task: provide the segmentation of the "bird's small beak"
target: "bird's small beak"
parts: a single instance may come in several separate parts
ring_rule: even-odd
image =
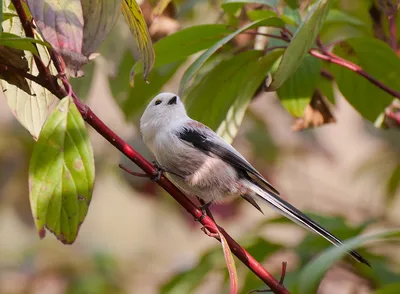
[[[170,105],[176,104],[177,102],[177,96],[175,96],[169,100],[167,104]]]

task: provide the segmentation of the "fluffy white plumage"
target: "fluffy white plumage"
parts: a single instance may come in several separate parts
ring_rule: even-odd
[[[207,202],[218,201],[230,196],[241,196],[261,211],[255,200],[264,200],[280,213],[295,222],[320,235],[335,245],[341,245],[341,241],[284,200],[279,197],[279,192],[267,182],[257,170],[234,148],[206,126],[188,117],[184,106],[179,97],[172,93],[160,93],[149,103],[140,120],[140,128],[142,136],[144,142],[154,155],[159,164],[167,171],[166,176],[179,188],[188,195],[195,195]],[[350,251],[349,254],[358,261],[370,265],[367,261],[355,251]]]

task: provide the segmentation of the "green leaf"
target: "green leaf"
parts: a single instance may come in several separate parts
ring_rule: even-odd
[[[5,91],[4,93],[9,107],[16,118],[31,134],[36,139],[38,136],[42,126],[48,114],[49,108],[55,99],[52,93],[34,82],[27,80],[28,86],[30,90],[34,95],[30,95],[17,87],[8,85],[5,81],[0,81],[2,87]],[[18,36],[24,36],[24,31],[18,18],[13,18],[3,22],[3,30],[6,32],[12,33]],[[39,73],[38,72],[33,59],[33,54],[30,52],[25,52],[25,56],[28,66],[28,73],[35,75]],[[38,50],[42,60],[46,64],[50,64],[50,58],[46,47],[38,46]],[[3,1],[3,11],[10,13],[15,12],[8,9],[8,5],[12,2],[8,1]],[[52,64],[49,69],[52,74],[57,74]]]
[[[0,45],[6,46],[9,47],[16,49],[29,51],[38,56],[38,52],[36,48],[32,43],[32,42],[39,41],[32,38],[22,38],[14,34],[10,33],[3,32],[0,36]]]
[[[400,85],[398,82],[400,78],[400,60],[387,44],[377,39],[364,37],[349,40],[340,47],[336,46],[333,52],[348,60],[361,66],[364,71],[371,74],[375,78],[386,85],[400,92]],[[348,69],[337,65],[331,65],[331,71],[335,77],[338,87],[342,94],[357,111],[365,118],[373,122],[395,98],[371,83],[363,77]]]
[[[94,165],[93,152],[84,122],[71,97],[62,99],[55,110],[50,114],[43,127],[38,140],[35,145],[30,163],[29,176],[30,198],[35,224],[41,238],[45,237],[45,228],[52,232],[60,241],[66,244],[70,244],[74,242],[87,213],[91,199],[94,182]]]
[[[271,10],[251,10],[247,12],[247,14],[250,19],[250,20],[254,21],[258,20],[272,17],[276,17],[282,19],[285,23],[289,25],[295,26],[297,25],[295,21],[285,15],[278,16],[276,12]]]
[[[0,23],[4,21],[6,21],[14,17],[18,17],[18,15],[14,13],[3,13],[3,18]],[[0,8],[1,11],[2,7],[2,5]],[[1,0],[0,3],[1,5]]]
[[[277,94],[283,105],[287,111],[296,117],[302,117],[304,113],[305,108],[309,103],[320,79],[320,73],[322,62],[308,54],[302,61],[300,65],[293,75],[291,75],[281,87],[277,90]]]
[[[317,86],[323,96],[327,98],[328,101],[334,105],[335,103],[335,98],[333,86],[333,81],[327,78],[323,77],[321,77]]]
[[[250,3],[260,4],[265,5],[271,7],[276,7],[278,3],[278,0],[226,0],[222,3],[221,7],[225,10],[231,11],[232,7],[234,7],[236,8],[238,4],[242,4],[242,5]]]
[[[84,22],[83,33],[82,54],[88,57],[97,50],[100,45],[105,39],[111,30],[120,15],[121,6],[122,0],[81,0],[83,18]]]
[[[292,9],[297,9],[298,7],[298,0],[285,0],[286,4]]]
[[[282,54],[283,50],[276,50],[262,57],[262,52],[258,51],[248,51],[237,55],[221,62],[212,70],[201,79],[198,84],[191,87],[185,96],[185,103],[189,116],[197,120],[202,122],[214,130],[228,142],[231,142],[235,137],[249,103],[258,88],[266,77],[271,66]]]
[[[354,16],[343,11],[336,9],[331,9],[328,14],[326,18],[325,22],[320,32],[320,36],[322,43],[337,43],[351,38],[368,36],[372,36],[372,31],[369,24]]]
[[[239,34],[247,30],[255,27],[264,26],[274,26],[278,27],[284,25],[284,23],[281,19],[272,17],[273,18],[264,19],[253,22],[249,24],[230,34],[222,39],[211,47],[200,56],[185,72],[181,80],[179,90],[179,95],[182,96],[183,92],[187,86],[190,81],[200,68],[207,60],[210,56],[216,52],[217,50],[230,41]]]
[[[280,87],[297,69],[300,66],[301,62],[315,42],[316,38],[329,10],[333,0],[319,0],[312,8],[304,21],[299,27],[285,52],[277,70],[273,75],[272,81],[268,88],[269,91],[274,91]]]
[[[197,265],[190,269],[186,271],[179,273],[166,283],[160,288],[160,293],[167,294],[181,294],[192,293],[202,282],[207,276],[216,266],[223,265],[224,261],[220,251],[220,247],[216,247],[216,248],[209,251],[202,256]]]
[[[26,0],[32,15],[33,16],[43,38],[53,46],[60,54],[63,58],[69,73],[74,76],[79,75],[79,69],[89,60],[81,52],[82,48],[83,34],[83,26],[84,22],[82,13],[82,9],[80,0]]]
[[[378,294],[396,294],[400,293],[400,282],[396,283],[394,283],[387,285],[380,289],[373,293]]]
[[[175,61],[179,61],[195,53],[208,48],[214,44],[224,36],[232,32],[232,31],[227,25],[221,24],[207,24],[203,25],[193,26],[181,30],[162,39],[155,44],[154,48],[157,58],[154,66],[156,67],[170,63]]]
[[[140,113],[145,108],[147,104],[155,95],[159,93],[161,89],[177,70],[184,60],[179,61],[155,68],[148,77],[151,81],[150,85],[141,79],[137,79],[140,73],[136,75],[135,79],[137,80],[135,87],[132,88],[129,83],[129,74],[131,67],[131,65],[134,61],[133,57],[130,51],[126,51],[119,65],[117,75],[109,78],[110,87],[114,98],[123,112],[127,120],[132,120],[136,114]]]
[[[123,0],[122,5],[122,12],[129,27],[133,35],[134,43],[134,50],[136,62],[137,61],[141,60],[143,64],[143,79],[146,80],[148,75],[153,67],[155,60],[155,54],[153,48],[152,43],[148,29],[140,8],[136,1],[137,0]],[[130,82],[133,84],[133,81]]]
[[[388,240],[394,238],[400,238],[400,230],[389,230],[370,235],[360,236],[344,242],[340,247],[331,247],[314,260],[307,264],[300,274],[297,285],[300,293],[315,293],[322,278],[329,268],[337,261],[347,254],[348,251],[355,249],[368,242]]]

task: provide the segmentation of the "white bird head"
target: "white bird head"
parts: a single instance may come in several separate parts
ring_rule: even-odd
[[[165,127],[172,128],[177,124],[179,124],[184,120],[188,119],[187,113],[183,104],[179,97],[175,94],[166,92],[159,94],[151,100],[144,112],[140,120],[140,127],[143,138],[146,142],[146,137],[149,138],[153,137],[155,133],[165,128]]]

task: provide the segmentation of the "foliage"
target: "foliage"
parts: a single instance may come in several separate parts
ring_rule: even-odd
[[[221,15],[215,23],[196,24],[168,32],[155,32],[148,29],[154,18],[166,16],[181,26],[195,15],[198,1],[144,1],[154,9],[143,13],[136,0],[37,0],[17,1],[5,0],[0,2],[0,81],[11,112],[36,141],[33,148],[29,172],[29,189],[32,213],[39,236],[44,237],[46,228],[65,244],[73,243],[89,209],[95,177],[93,151],[82,116],[86,112],[79,99],[86,99],[95,73],[101,65],[114,69],[108,71],[106,81],[126,120],[135,122],[149,100],[166,86],[180,72],[184,71],[179,84],[179,93],[184,100],[190,116],[208,125],[230,143],[236,137],[251,101],[264,91],[275,92],[280,104],[296,121],[296,129],[314,127],[334,121],[331,111],[335,106],[335,86],[366,122],[382,129],[391,128],[398,129],[400,125],[400,69],[398,52],[400,17],[396,17],[399,4],[392,1],[355,0],[349,7],[344,1],[318,0],[302,2],[293,0],[211,1],[207,8]],[[162,286],[162,293],[187,293],[195,290],[211,272],[223,275],[222,290],[230,283],[233,294],[239,286],[242,293],[264,286],[250,272],[236,272],[235,262],[224,237],[220,234],[225,260],[219,247],[205,252],[198,265],[173,277]],[[315,291],[328,268],[343,255],[344,249],[358,246],[364,236],[338,249],[329,249],[315,261],[308,261],[328,246],[318,236],[306,236],[292,249],[300,263],[288,273],[285,285],[291,290],[306,293]],[[372,281],[377,293],[391,293],[400,287],[394,278],[397,274],[389,265],[389,257],[366,249],[362,252],[373,261],[376,269],[367,270],[355,264],[356,273]],[[288,248],[250,232],[241,241],[257,260],[263,261]],[[355,227],[348,226],[345,219],[320,217],[320,221],[339,236],[349,238],[364,232],[370,221]],[[392,202],[400,183],[400,161],[397,155],[386,177],[388,198]],[[265,137],[263,128],[252,133],[256,148],[265,143],[259,136]],[[260,223],[258,229],[287,221],[279,219]],[[56,106],[60,84],[66,87],[61,96],[65,96]],[[102,56],[92,63],[98,49]],[[103,285],[97,275],[94,280]],[[67,78],[73,79],[70,87]]]

